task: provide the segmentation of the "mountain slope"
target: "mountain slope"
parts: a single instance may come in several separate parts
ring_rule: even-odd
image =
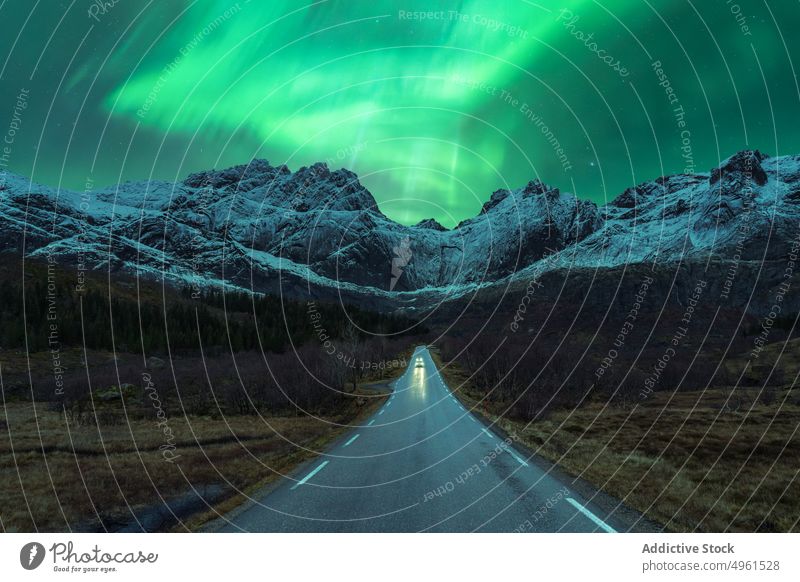
[[[224,283],[261,292],[303,293],[399,307],[429,305],[488,286],[558,268],[608,268],[630,263],[669,263],[677,261],[704,261],[713,256],[754,260],[784,258],[796,240],[800,215],[800,158],[793,156],[769,158],[756,151],[743,151],[731,157],[707,174],[668,176],[631,187],[602,208],[534,180],[521,189],[495,191],[477,216],[448,231],[431,219],[411,227],[398,224],[382,214],[370,192],[347,170],[330,171],[322,162],[291,172],[285,165],[274,167],[262,159],[236,167],[193,174],[181,182],[130,182],[94,192],[82,193],[45,187],[8,174],[0,193],[0,250],[35,257],[50,257],[64,266],[82,264],[91,269],[121,269],[196,287]]]

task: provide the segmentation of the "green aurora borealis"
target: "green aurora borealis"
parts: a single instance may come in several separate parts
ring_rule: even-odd
[[[3,116],[10,121],[19,90],[29,89],[29,102],[9,153],[8,169],[39,182],[82,190],[88,180],[98,186],[131,179],[180,179],[192,171],[243,163],[257,156],[293,169],[318,161],[355,170],[389,216],[407,224],[433,216],[448,227],[475,214],[494,189],[521,186],[534,177],[602,204],[632,184],[673,172],[706,171],[737,150],[755,147],[772,155],[800,153],[799,97],[793,63],[800,53],[798,2],[726,1],[572,1],[535,3],[520,0],[440,2],[336,1],[313,3],[221,0],[156,2],[119,0],[101,10],[96,2],[30,2],[14,0],[2,4],[3,52],[9,56],[2,68]],[[415,11],[439,11],[422,18]]]

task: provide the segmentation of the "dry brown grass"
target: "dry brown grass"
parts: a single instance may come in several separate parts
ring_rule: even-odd
[[[359,408],[354,399],[337,416],[318,419],[297,416],[260,419],[256,416],[234,416],[223,419],[195,416],[169,417],[179,457],[174,463],[166,462],[158,448],[164,444],[164,435],[153,420],[131,420],[126,424],[114,426],[70,426],[61,414],[27,402],[7,403],[0,417],[0,524],[5,531],[63,531],[77,527],[102,530],[98,514],[107,522],[126,523],[132,519],[126,507],[140,508],[159,503],[159,496],[168,499],[210,485],[228,484],[242,491],[252,491],[291,469],[348,429],[331,423],[348,424],[380,404],[380,399],[372,398]],[[232,494],[223,505],[230,508],[245,498],[240,494]]]
[[[76,425],[47,403],[34,404],[29,401],[6,401],[0,415],[0,531],[68,531],[72,529],[101,530],[136,522],[130,512],[155,507],[192,491],[221,486],[227,491],[208,511],[197,511],[170,528],[174,531],[194,530],[245,501],[247,497],[322,450],[348,430],[347,425],[360,422],[383,404],[388,382],[402,373],[405,368],[394,368],[364,378],[357,391],[346,399],[336,413],[317,418],[299,414],[274,416],[215,414],[211,416],[169,414],[168,421],[179,457],[173,464],[164,460],[160,448],[167,440],[155,417],[144,418],[134,402],[126,413],[121,400],[97,404],[97,410],[126,420],[120,424]],[[28,358],[22,353],[4,353],[3,375],[27,374]],[[79,368],[84,353],[74,350],[63,350],[61,359],[67,366]],[[49,368],[49,353],[30,354],[31,370]],[[89,367],[106,362],[112,355],[89,350]],[[413,347],[398,356],[408,358]]]
[[[712,389],[703,391],[655,393],[634,407],[620,408],[591,403],[574,410],[561,410],[530,424],[503,416],[504,405],[477,405],[477,394],[465,382],[466,374],[449,366],[444,372],[451,387],[466,403],[474,406],[520,442],[538,454],[618,498],[671,531],[700,531],[707,532],[800,531],[800,464],[797,457],[800,450],[800,396],[788,387],[774,390],[767,405],[757,396],[758,388],[738,389],[731,394],[731,389]]]

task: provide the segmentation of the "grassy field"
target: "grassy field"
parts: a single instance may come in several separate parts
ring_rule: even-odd
[[[138,515],[149,508],[163,508],[163,500],[171,501],[194,491],[204,492],[213,487],[216,492],[211,508],[203,508],[159,529],[192,530],[243,502],[249,493],[253,493],[310,458],[348,430],[347,426],[369,416],[383,402],[384,384],[403,370],[397,367],[380,380],[365,377],[357,392],[347,397],[337,413],[316,418],[300,414],[271,416],[216,414],[212,416],[169,414],[166,419],[175,448],[165,455],[165,434],[156,419],[130,415],[125,422],[112,424],[81,424],[77,426],[51,405],[17,398],[4,402],[0,417],[0,531],[26,531],[113,530],[135,522],[131,511]],[[123,399],[99,405],[101,410],[119,409],[116,413],[124,412]]]
[[[800,531],[800,466],[797,455],[800,450],[800,393],[787,387],[775,389],[765,403],[757,388],[721,389],[687,392],[658,392],[633,407],[612,407],[592,402],[573,410],[557,410],[544,419],[527,423],[507,418],[504,404],[485,405],[468,382],[465,372],[448,366],[443,371],[450,386],[460,398],[540,456],[558,464],[569,473],[582,478],[633,507],[669,531],[736,532],[773,531]]]
[[[375,399],[360,407],[354,402],[338,416],[315,419],[301,416],[259,418],[255,416],[235,416],[222,419],[189,416],[169,418],[176,440],[175,459],[167,462],[160,449],[165,438],[152,420],[132,420],[125,426],[100,427],[94,426],[71,427],[60,414],[25,402],[8,403],[0,420],[0,520],[5,531],[64,531],[70,528],[102,529],[101,524],[124,524],[133,520],[126,507],[143,508],[189,491],[219,484],[231,490],[220,509],[233,507],[244,499],[233,488],[246,492],[256,489],[285,473],[347,430],[333,423],[347,424],[370,412],[380,401]]]

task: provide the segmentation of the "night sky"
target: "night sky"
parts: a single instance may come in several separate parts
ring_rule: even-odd
[[[0,127],[7,139],[2,168],[47,184],[81,190],[127,180],[180,179],[192,171],[244,163],[257,156],[294,169],[318,161],[357,172],[387,215],[406,224],[433,216],[448,227],[475,214],[494,189],[521,186],[534,177],[602,204],[630,185],[667,174],[689,171],[705,172],[738,149],[757,148],[771,155],[800,153],[799,92],[794,70],[800,66],[799,2],[647,0],[534,2],[520,0],[440,2],[361,0],[313,3],[268,1],[120,1],[114,2],[8,0],[0,4],[2,105]]]

